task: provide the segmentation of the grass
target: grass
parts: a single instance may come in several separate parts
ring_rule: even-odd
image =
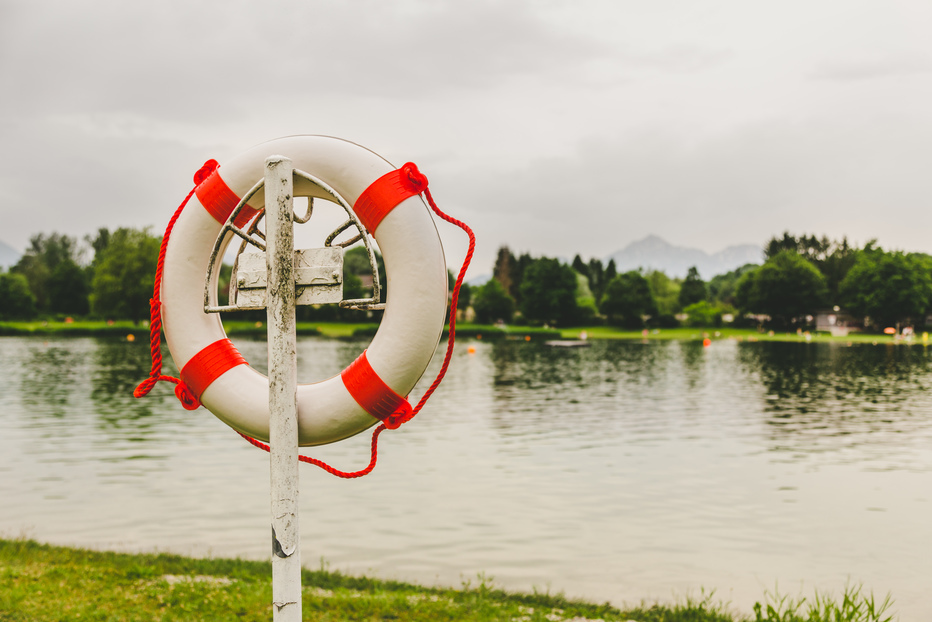
[[[0,539],[0,621],[90,620],[94,621],[271,620],[271,570],[269,562],[223,559],[195,559],[169,554],[128,554],[52,546],[25,539]],[[840,602],[817,594],[812,602],[767,596],[764,605],[757,604],[753,618],[730,611],[727,605],[714,602],[712,593],[671,605],[645,604],[622,610],[607,604],[594,604],[545,593],[508,593],[493,586],[491,579],[480,574],[475,583],[466,580],[460,589],[423,587],[406,583],[351,576],[323,569],[302,571],[304,621],[399,620],[554,622],[746,622],[886,622],[893,618],[883,617],[890,604],[889,598],[877,605],[872,595],[862,595],[860,588],[848,588]]]
[[[49,321],[11,322],[0,322],[0,336],[7,335],[87,336],[122,336],[133,335],[133,339],[144,337],[148,338],[149,332],[148,322],[141,322],[137,324],[127,320],[115,321],[87,320],[64,321],[48,320]],[[365,323],[318,323],[298,322],[297,333],[303,335],[321,335],[329,337],[352,337],[355,333],[372,335],[379,324]],[[268,333],[265,322],[239,321],[223,321],[226,332],[230,335],[250,335],[263,337]]]
[[[910,341],[887,334],[853,333],[846,336],[835,336],[822,332],[779,332],[769,331],[761,332],[752,328],[732,328],[724,327],[714,328],[684,327],[648,330],[646,336],[642,330],[628,330],[607,326],[569,328],[561,329],[560,334],[563,339],[579,339],[582,332],[586,332],[588,339],[673,340],[700,341],[707,338],[713,341],[722,339],[754,342],[762,341],[801,342],[849,344],[858,343],[885,344],[928,344],[921,334]]]
[[[149,332],[148,323],[135,324],[130,320],[110,321],[93,321],[81,320],[71,321],[49,320],[37,320],[28,322],[16,321],[6,321],[0,322],[0,336],[19,335],[77,336],[134,335],[134,337],[147,336]]]
[[[851,344],[855,343],[928,345],[928,339],[923,339],[923,332],[909,341],[886,334],[854,333],[844,337],[835,337],[825,333],[806,333],[761,332],[751,328],[706,328],[684,327],[666,329],[630,330],[609,326],[574,327],[558,329],[509,325],[505,327],[479,324],[458,323],[457,336],[484,339],[538,340],[543,339],[579,339],[584,332],[588,339],[656,340],[671,340],[700,341],[707,338],[713,341],[723,339],[743,341],[771,341]],[[49,320],[25,322],[0,322],[0,335],[95,336],[116,336],[133,340],[149,337],[148,322],[78,320],[70,322]],[[298,335],[317,335],[334,338],[364,338],[373,336],[378,328],[378,323],[297,322]],[[226,319],[223,324],[228,335],[264,338],[268,332],[265,322],[233,320]]]
[[[764,604],[756,603],[754,607],[754,622],[891,622],[895,617],[888,613],[893,601],[889,595],[882,601],[877,601],[872,594],[863,594],[861,586],[849,586],[842,595],[840,602],[834,599],[830,595],[817,592],[810,602],[804,598],[795,600],[787,596],[779,596],[768,593]]]

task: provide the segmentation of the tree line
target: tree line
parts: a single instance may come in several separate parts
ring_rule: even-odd
[[[816,313],[840,307],[874,329],[903,325],[923,325],[932,308],[932,255],[884,250],[873,241],[861,247],[812,235],[794,236],[787,232],[763,245],[762,264],[749,264],[704,281],[694,266],[684,278],[673,278],[658,270],[618,272],[614,261],[584,260],[577,254],[569,265],[555,258],[516,255],[506,246],[498,249],[491,280],[478,287],[463,286],[458,305],[461,312],[474,314],[475,321],[561,326],[610,324],[631,328],[691,326],[719,326],[729,320],[738,325],[760,324],[777,329],[811,328]],[[21,259],[0,277],[0,320],[61,319],[65,317],[142,320],[147,318],[161,239],[145,229],[120,228],[113,231],[103,228],[82,240],[60,233],[34,235]],[[344,262],[344,294],[347,299],[367,296],[368,257],[363,246],[347,250]],[[330,306],[298,308],[299,320],[359,320],[359,313]],[[223,266],[220,277],[221,305],[230,279],[230,266]],[[376,254],[381,283],[385,284],[384,262]]]
[[[103,227],[93,235],[81,239],[60,233],[38,234],[30,239],[29,246],[15,265],[6,272],[0,272],[0,320],[21,320],[78,318],[83,319],[127,319],[137,323],[148,318],[161,239],[146,229],[120,228],[113,231]],[[371,286],[366,288],[364,281],[372,273],[365,247],[360,246],[347,250],[344,259],[344,298],[366,298],[371,292]],[[317,308],[298,307],[298,320],[359,320],[359,313],[330,305]],[[232,266],[223,264],[219,277],[218,297],[220,305],[226,304]],[[386,282],[384,263],[376,251],[377,268],[381,284]],[[241,319],[264,319],[265,312],[242,312]],[[385,300],[384,286],[381,301]]]
[[[31,238],[29,246],[16,264],[0,276],[0,320],[27,320],[40,318],[93,317],[139,320],[148,317],[149,300],[152,294],[155,267],[161,240],[146,230],[123,228],[112,231],[102,227],[95,235],[85,237],[83,242],[74,237],[58,233],[36,235]]]
[[[468,297],[478,323],[497,321],[560,326],[608,323],[629,328],[672,327],[685,325],[714,327],[731,320],[736,325],[760,325],[781,330],[812,327],[817,313],[847,311],[866,327],[881,330],[890,326],[923,325],[932,308],[932,255],[883,250],[874,240],[859,248],[842,239],[835,241],[813,235],[795,236],[786,231],[781,237],[772,237],[763,247],[763,264],[748,264],[704,282],[694,266],[683,279],[670,277],[660,270],[635,270],[619,273],[613,259],[605,265],[598,259],[584,260],[577,254],[569,265],[548,257],[515,256],[507,246],[498,250],[491,280],[474,290]]]

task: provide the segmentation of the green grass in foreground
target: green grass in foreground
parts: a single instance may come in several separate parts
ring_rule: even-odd
[[[271,570],[268,562],[221,559],[194,559],[168,554],[125,554],[43,545],[31,540],[0,540],[0,621],[90,620],[94,621],[169,620],[271,620]],[[863,596],[858,588],[849,588],[839,601],[819,595],[811,602],[768,597],[752,617],[738,614],[707,596],[673,605],[645,604],[627,610],[566,599],[562,595],[505,593],[481,575],[475,584],[466,581],[461,589],[429,588],[398,582],[348,576],[337,572],[305,569],[302,576],[304,621],[405,620],[559,622],[613,621],[670,622],[878,622],[894,619],[883,615],[890,602],[875,603],[873,596]]]

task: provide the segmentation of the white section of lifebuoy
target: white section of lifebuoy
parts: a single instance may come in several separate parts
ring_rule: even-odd
[[[388,213],[373,233],[383,255],[387,278],[386,308],[379,328],[366,353],[370,364],[381,379],[398,394],[406,397],[424,373],[442,334],[446,312],[447,276],[441,242],[429,209],[420,196],[412,196]],[[174,225],[165,254],[161,291],[163,327],[170,352],[179,370],[204,347],[226,336],[219,315],[203,312],[204,281],[212,249],[222,227],[193,197]],[[294,168],[308,173],[328,184],[352,206],[368,185],[396,168],[375,153],[353,143],[325,136],[294,136],[262,143],[219,167],[220,177],[241,198],[264,174],[266,157],[279,154],[292,160]],[[356,434],[378,422],[357,404],[338,375],[320,382],[297,386],[300,446],[328,444]],[[239,365],[222,374],[200,396],[201,403],[212,413],[238,431],[261,440],[269,440],[268,379],[248,365]],[[296,176],[294,196],[325,196],[313,185]],[[263,192],[256,193],[249,203],[256,208],[264,207]]]

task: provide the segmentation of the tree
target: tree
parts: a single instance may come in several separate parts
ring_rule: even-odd
[[[367,249],[364,245],[349,248],[344,254],[344,299],[371,297],[372,289],[372,270]],[[384,261],[380,253],[373,249],[380,283],[380,302],[385,302],[387,291],[387,278],[384,265]]]
[[[473,296],[472,306],[476,316],[476,321],[480,323],[491,323],[499,320],[510,322],[514,312],[515,302],[498,280],[493,278],[483,285],[477,288]]]
[[[13,273],[0,273],[0,320],[24,320],[33,318],[36,314],[36,300],[29,287],[29,283],[23,274]]]
[[[587,273],[589,281],[589,287],[598,302],[600,299],[605,286],[604,277],[604,269],[601,260],[594,258],[589,261],[587,268]]]
[[[764,247],[765,259],[771,259],[783,251],[793,251],[816,266],[821,272],[822,264],[829,255],[834,245],[825,235],[821,239],[813,235],[804,235],[796,237],[784,231],[783,238],[772,237]]]
[[[603,291],[610,281],[612,281],[617,275],[617,269],[616,264],[614,259],[610,259],[604,271],[603,276]]]
[[[493,278],[498,281],[507,293],[512,287],[512,275],[516,259],[507,246],[502,246],[497,251],[495,264],[493,268]]]
[[[110,233],[107,228],[103,227],[98,229],[97,235],[93,237],[89,236],[85,236],[85,242],[94,250],[95,258],[104,250],[109,243]]]
[[[681,285],[677,280],[672,279],[663,272],[659,270],[652,270],[646,274],[652,295],[657,305],[659,315],[668,316],[672,316],[680,306],[678,302]]]
[[[371,275],[372,273],[367,250],[365,246],[354,246],[344,252],[344,274],[353,274],[357,276],[366,275]]]
[[[733,300],[733,303],[736,308],[744,312],[749,312],[753,305],[752,301],[754,293],[755,274],[760,266],[754,266],[753,268],[745,272],[740,276],[735,284]]]
[[[523,253],[517,258],[512,271],[512,287],[509,291],[510,295],[515,299],[517,305],[521,306],[522,298],[521,288],[525,274],[529,266],[535,261],[529,253]]]
[[[576,254],[572,262],[571,267],[578,273],[586,277],[588,282],[589,272],[588,265],[584,262],[582,260],[579,254]]]
[[[577,285],[575,293],[577,310],[576,319],[583,323],[587,323],[593,319],[598,313],[597,301],[589,286],[589,282],[585,275],[574,270],[576,273]]]
[[[848,245],[847,238],[843,238],[841,242],[835,242],[832,251],[818,267],[826,278],[828,290],[829,304],[837,304],[840,300],[840,285],[856,262],[861,250]],[[873,241],[868,244],[873,246]]]
[[[839,287],[841,299],[848,309],[858,315],[870,317],[872,323],[880,328],[899,324],[907,321],[922,322],[930,307],[932,295],[932,261],[928,256],[898,252],[885,252],[869,244],[859,255],[856,261]]]
[[[343,296],[344,300],[356,300],[365,298],[371,293],[371,289],[367,292],[360,277],[356,274],[352,272],[345,272],[343,279]]]
[[[828,290],[827,302],[834,305],[839,300],[838,291],[839,285],[853,265],[859,252],[857,248],[849,245],[847,238],[843,237],[841,241],[833,241],[824,236],[820,238],[814,235],[794,236],[785,231],[782,238],[772,237],[764,247],[765,258],[770,259],[783,250],[792,250],[810,262],[825,276]]]
[[[707,284],[709,291],[711,301],[715,302],[721,305],[739,306],[735,302],[738,281],[746,274],[755,270],[759,265],[750,263],[744,265],[737,269],[726,273],[714,276]]]
[[[44,312],[48,310],[49,295],[48,290],[48,281],[50,270],[43,260],[41,256],[33,252],[34,246],[22,255],[17,263],[10,268],[10,272],[22,276],[26,281],[33,298],[37,312]],[[32,238],[33,244],[35,244],[36,238]]]
[[[106,247],[98,258],[91,290],[91,305],[95,314],[107,317],[126,318],[136,323],[149,316],[149,300],[153,293],[154,277],[161,239],[150,234],[146,228],[142,230],[121,228],[113,232]]]
[[[570,267],[561,263],[556,259],[543,257],[533,261],[526,269],[522,277],[520,290],[521,298],[519,306],[523,315],[527,320],[559,324],[571,323],[577,317],[576,295],[577,281],[576,272]]]
[[[825,304],[827,289],[825,278],[814,265],[792,250],[782,250],[764,263],[760,268],[748,275],[749,281],[739,285],[740,299],[744,311],[769,315],[774,325],[778,327],[787,327],[802,316],[815,313],[817,309]]]
[[[472,297],[473,288],[467,283],[464,281],[461,285],[457,302],[457,309],[464,311],[470,306]]]
[[[50,273],[47,280],[49,312],[68,315],[86,315],[89,311],[89,291],[86,272],[71,259],[67,258],[60,262]]]
[[[705,283],[700,277],[697,268],[694,266],[689,268],[688,273],[680,288],[678,296],[678,302],[681,308],[683,308],[708,299],[708,290]]]
[[[42,312],[53,311],[51,304],[53,286],[48,282],[54,272],[63,264],[78,264],[81,257],[81,252],[76,239],[60,233],[48,234],[37,234],[30,239],[30,245],[17,263],[9,271],[24,275],[36,300],[37,311]],[[86,290],[86,282],[84,274],[77,275],[69,265],[59,276],[59,280],[66,276],[71,276],[77,279],[76,288]]]
[[[717,327],[721,326],[723,309],[706,300],[702,300],[686,307],[682,310],[688,317],[686,321],[686,326],[699,327]]]
[[[651,292],[649,282],[639,271],[630,271],[625,273],[618,275],[607,284],[600,306],[602,313],[609,317],[609,321],[631,327],[641,327],[644,323],[644,316],[656,316],[658,312],[656,303]]]

